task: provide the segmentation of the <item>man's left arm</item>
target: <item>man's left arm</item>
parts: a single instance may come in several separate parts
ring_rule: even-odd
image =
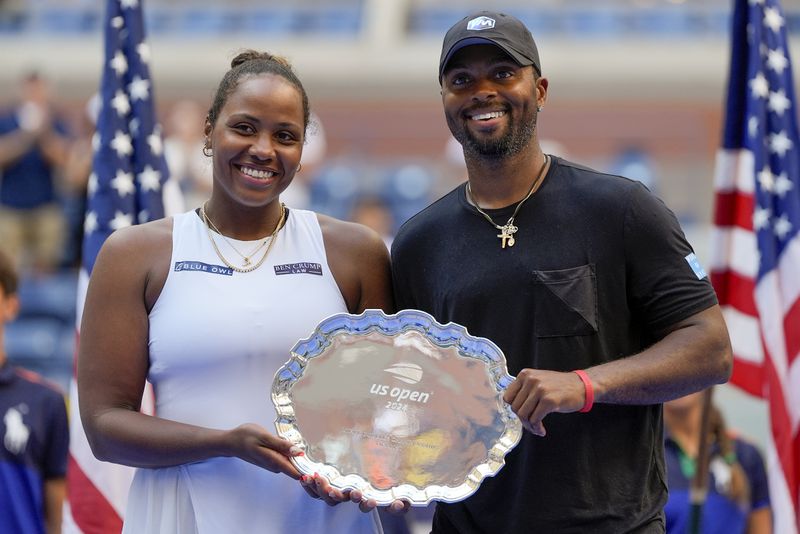
[[[662,403],[725,381],[731,376],[732,356],[727,329],[717,304],[680,322],[661,340],[638,354],[595,366],[584,370],[590,382],[595,403],[642,405]],[[531,369],[523,369],[506,391],[504,397],[529,430],[538,435],[546,434],[541,420],[549,413],[566,413],[579,411],[584,407],[589,388],[576,373]]]
[[[727,329],[713,289],[706,274],[681,229],[676,216],[659,198],[638,184],[629,190],[626,200],[626,212],[623,234],[626,263],[626,295],[632,315],[642,322],[647,336],[654,343],[640,345],[641,349],[635,353],[585,369],[595,393],[595,402],[631,405],[644,405],[661,403],[726,381],[732,372],[732,354]]]
[[[535,434],[544,435],[543,418],[551,412],[568,413],[590,408],[592,396],[595,403],[642,405],[662,403],[728,380],[732,370],[732,354],[726,325],[705,272],[699,267],[674,215],[662,202],[643,187],[635,186],[630,189],[625,199],[626,213],[622,232],[625,245],[627,298],[633,315],[641,320],[654,343],[637,352],[583,369],[583,378],[576,373],[528,369],[522,370],[503,396],[525,424]]]
[[[585,371],[594,386],[595,402],[621,404],[652,404],[665,402],[728,380],[732,370],[732,353],[727,329],[719,306],[715,305],[681,321],[661,340],[639,354],[593,367]]]

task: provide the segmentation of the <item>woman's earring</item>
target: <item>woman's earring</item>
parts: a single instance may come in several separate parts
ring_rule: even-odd
[[[537,112],[542,112],[544,108],[542,107],[544,106],[537,106]]]
[[[208,145],[204,145],[202,149],[202,153],[207,157],[211,157],[213,154],[213,152],[210,146]]]
[[[296,169],[296,174],[301,172],[302,168],[302,164],[299,164],[297,170]]]

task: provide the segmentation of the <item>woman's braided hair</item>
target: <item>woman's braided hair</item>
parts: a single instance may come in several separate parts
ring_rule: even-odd
[[[307,94],[302,84],[294,72],[289,61],[283,57],[264,52],[252,50],[246,50],[235,56],[231,62],[231,68],[223,77],[217,89],[211,106],[208,112],[207,119],[210,124],[214,125],[228,97],[238,85],[243,78],[263,74],[274,74],[280,76],[289,82],[300,92],[302,99],[304,119],[304,134],[307,129],[310,118],[310,112]]]

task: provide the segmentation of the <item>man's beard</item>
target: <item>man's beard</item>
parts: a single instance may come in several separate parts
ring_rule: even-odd
[[[472,133],[464,122],[459,122],[448,115],[446,117],[448,126],[455,139],[461,144],[466,156],[482,159],[499,159],[517,154],[527,147],[531,140],[536,127],[536,114],[531,112],[530,108],[527,104],[523,110],[522,121],[516,121],[508,115],[508,129],[501,137],[479,139]]]

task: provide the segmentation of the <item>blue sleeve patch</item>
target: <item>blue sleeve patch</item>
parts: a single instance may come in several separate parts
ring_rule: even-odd
[[[707,274],[700,263],[695,253],[691,253],[684,257],[685,259],[698,279],[706,278]]]

